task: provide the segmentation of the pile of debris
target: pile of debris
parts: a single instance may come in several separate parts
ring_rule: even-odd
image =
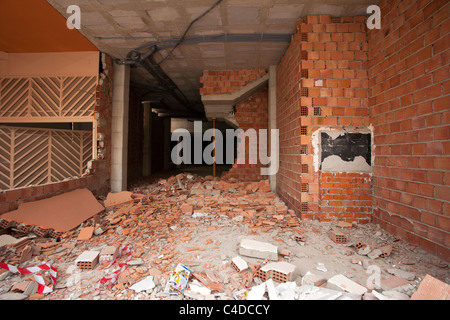
[[[134,185],[129,191],[110,194],[97,200],[104,210],[95,210],[75,228],[60,232],[42,226],[30,225],[0,218],[0,299],[255,299],[409,299],[422,290],[421,279],[392,263],[402,248],[389,239],[381,237],[377,243],[361,235],[368,227],[344,223],[324,224],[316,221],[302,222],[270,188],[268,181],[244,182],[197,176],[193,174],[178,174],[167,179]],[[439,284],[448,295],[449,285],[430,276],[426,276]],[[439,268],[447,270],[448,266],[440,262]],[[367,235],[374,236],[373,230],[367,230]],[[34,278],[29,277],[29,272],[35,274]]]

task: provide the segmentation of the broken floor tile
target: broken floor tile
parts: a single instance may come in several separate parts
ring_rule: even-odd
[[[429,275],[426,275],[421,282],[419,287],[417,291],[411,296],[411,300],[450,300],[450,285],[447,284]]]

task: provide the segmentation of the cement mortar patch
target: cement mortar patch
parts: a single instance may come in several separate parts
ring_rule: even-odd
[[[315,172],[318,172],[322,161],[320,160],[322,151],[321,144],[321,139],[320,137],[322,132],[326,133],[333,139],[334,139],[347,133],[354,133],[371,134],[371,152],[372,156],[370,165],[369,166],[363,157],[358,156],[352,161],[344,161],[338,156],[328,156],[322,163],[322,172],[349,172],[372,173],[374,160],[373,127],[370,126],[365,128],[346,127],[339,129],[328,127],[322,127],[313,132],[311,136],[311,142],[314,150],[313,159],[313,163]],[[323,168],[325,163],[325,169]]]

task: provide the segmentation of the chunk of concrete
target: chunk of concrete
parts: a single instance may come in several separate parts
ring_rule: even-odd
[[[369,290],[368,289],[349,279],[343,275],[339,274],[334,276],[327,281],[327,288],[334,289],[338,288],[339,289],[352,294],[361,295],[362,295]]]
[[[21,293],[8,292],[0,295],[0,300],[24,300],[28,298],[28,295]]]
[[[410,272],[399,269],[391,268],[392,269],[387,269],[387,271],[388,273],[410,281],[414,280],[417,274]]]
[[[147,277],[140,281],[132,285],[130,288],[131,289],[138,293],[142,291],[145,291],[153,289],[156,286],[153,280],[153,276],[147,276]]]
[[[273,245],[269,243],[248,239],[242,239],[239,249],[239,253],[242,255],[251,257],[271,260],[278,261],[278,247]]]
[[[231,260],[231,265],[236,271],[240,273],[241,272],[248,269],[249,266],[248,266],[247,262],[240,257],[238,255]]]

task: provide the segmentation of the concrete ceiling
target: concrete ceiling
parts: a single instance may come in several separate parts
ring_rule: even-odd
[[[99,49],[117,59],[125,59],[131,50],[142,47],[136,51],[144,55],[150,52],[152,45],[157,44],[158,51],[152,56],[154,61],[175,84],[189,101],[200,103],[193,108],[202,109],[199,91],[200,83],[199,79],[204,70],[227,69],[266,69],[271,65],[278,64],[287,48],[290,37],[296,30],[296,20],[307,15],[328,14],[335,16],[343,16],[366,15],[366,10],[369,5],[374,4],[374,0],[223,0],[206,14],[190,26],[183,42],[174,49],[174,45],[183,35],[192,21],[200,16],[215,4],[218,0],[53,0],[46,0],[65,17],[69,16],[66,10],[69,5],[78,4],[81,10],[81,33]],[[173,99],[166,95],[162,95],[157,81],[143,67],[132,67],[131,74],[132,84],[144,100],[158,100],[164,97],[167,106],[182,110]],[[222,38],[218,41],[211,36],[232,35],[235,40]],[[238,35],[243,35],[240,42],[235,41]]]

